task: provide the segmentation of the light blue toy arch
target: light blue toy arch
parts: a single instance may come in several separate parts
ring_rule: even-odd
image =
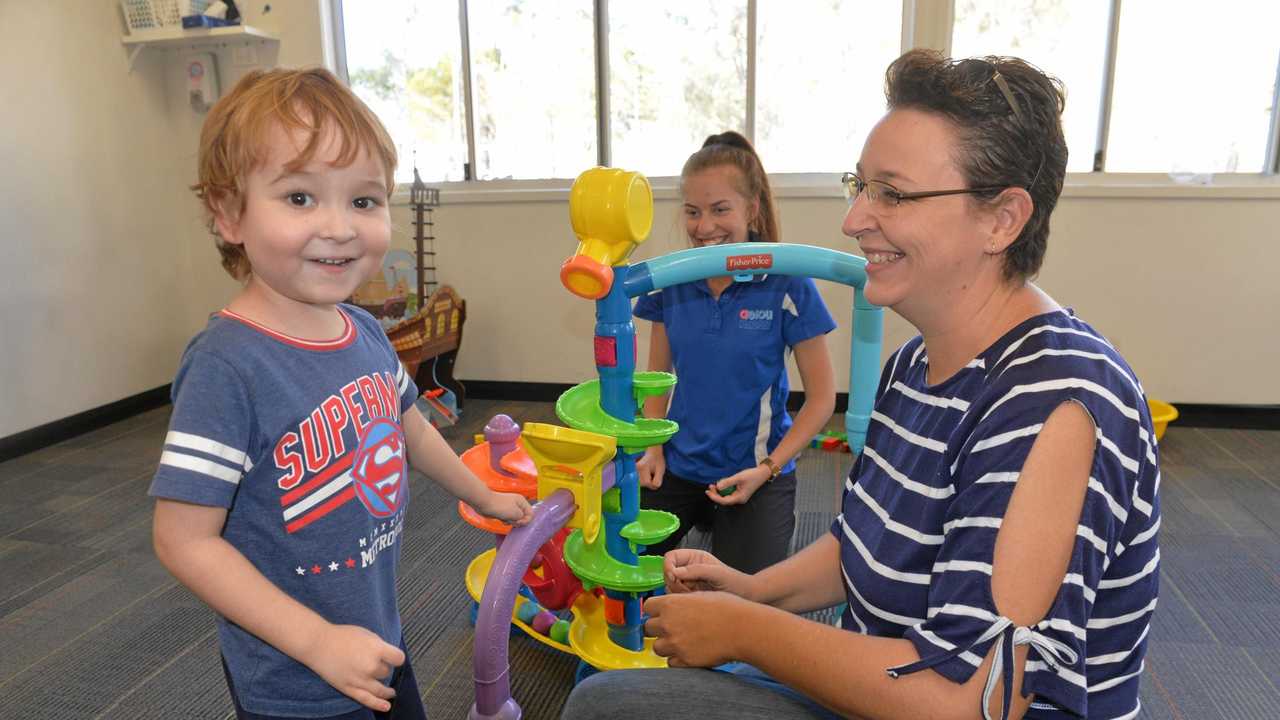
[[[740,281],[749,279],[753,273],[766,272],[772,274],[807,277],[848,285],[854,288],[852,320],[848,409],[845,414],[845,425],[849,447],[856,457],[863,447],[878,384],[883,333],[883,308],[870,304],[864,296],[866,259],[851,254],[809,245],[773,243],[737,243],[684,250],[627,266],[622,289],[630,299],[670,286],[728,274]]]

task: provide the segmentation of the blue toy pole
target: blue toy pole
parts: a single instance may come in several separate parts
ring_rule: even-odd
[[[849,405],[845,417],[846,431],[850,450],[856,455],[863,448],[878,382],[883,331],[883,309],[868,303],[862,293],[866,283],[865,259],[851,254],[814,246],[772,243],[740,243],[684,250],[629,266],[622,281],[627,297],[634,297],[670,286],[718,276],[731,275],[740,280],[748,279],[753,274],[764,273],[810,277],[844,284],[854,287],[853,326],[851,336],[849,393]]]
[[[619,283],[614,283],[607,295],[596,301],[595,350],[596,368],[600,378],[600,404],[602,409],[613,417],[628,423],[635,422],[637,408],[633,390],[636,353],[635,328],[632,318],[630,300]],[[612,558],[629,565],[635,565],[639,559],[630,544],[620,533],[623,527],[637,519],[639,510],[639,489],[634,457],[619,446],[615,458],[615,485],[619,490],[620,507],[618,512],[604,511],[606,550]],[[623,604],[623,624],[609,624],[608,635],[618,645],[632,651],[643,650],[643,631],[639,599],[629,592],[606,590],[606,596]]]

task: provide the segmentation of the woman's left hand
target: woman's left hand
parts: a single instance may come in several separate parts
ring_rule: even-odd
[[[736,505],[746,503],[756,491],[770,479],[771,473],[768,467],[759,465],[752,468],[741,471],[708,486],[706,492],[709,499],[713,502],[720,505]]]
[[[695,592],[649,597],[644,603],[643,610],[648,616],[644,633],[655,638],[653,649],[656,654],[668,658],[670,667],[713,667],[738,658],[733,639],[739,636],[739,611],[751,606],[748,601],[726,592]]]

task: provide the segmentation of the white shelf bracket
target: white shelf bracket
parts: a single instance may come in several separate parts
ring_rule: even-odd
[[[129,52],[129,56],[128,60],[129,64],[129,74],[133,72],[136,60],[145,48],[145,45],[139,44],[131,48]]]

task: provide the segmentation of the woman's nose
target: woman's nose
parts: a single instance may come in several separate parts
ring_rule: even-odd
[[[873,228],[874,224],[874,216],[869,210],[870,202],[864,193],[853,200],[844,216],[842,227],[843,234],[849,237],[856,237]]]

